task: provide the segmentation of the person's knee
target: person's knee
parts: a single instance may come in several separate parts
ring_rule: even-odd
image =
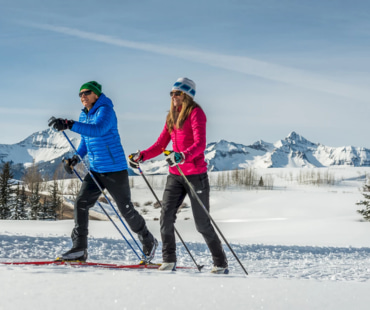
[[[87,199],[89,198],[85,195],[81,194],[79,194],[75,200],[74,206],[76,207],[74,208],[81,208],[81,207],[83,208],[87,206],[89,206],[87,205],[92,202],[89,201],[92,199]]]
[[[124,200],[126,201],[121,201],[118,206],[119,209],[121,213],[124,217],[129,216],[135,212],[135,209],[131,201],[129,200]]]
[[[209,234],[212,230],[213,232],[213,227],[212,227],[210,222],[208,221],[203,221],[205,222],[196,223],[196,229],[199,233],[204,234]]]
[[[174,230],[172,225],[166,225],[161,227],[160,232],[162,236],[172,236],[174,234]]]

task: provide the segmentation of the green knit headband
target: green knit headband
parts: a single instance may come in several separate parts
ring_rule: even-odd
[[[102,86],[98,83],[95,81],[91,81],[86,83],[81,86],[80,91],[83,89],[88,89],[92,91],[99,97],[102,92]]]

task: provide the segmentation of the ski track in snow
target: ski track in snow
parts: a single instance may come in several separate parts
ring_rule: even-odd
[[[263,278],[308,279],[313,279],[321,281],[349,281],[364,282],[370,280],[370,248],[336,247],[294,246],[271,245],[257,244],[250,245],[235,243],[230,243],[232,248],[248,272],[251,277]],[[51,260],[70,248],[71,244],[69,237],[37,237],[20,235],[18,236],[2,234],[0,238],[0,262],[17,261]],[[89,238],[89,260],[108,263],[133,264],[138,262],[138,258],[125,241],[111,238]],[[186,242],[198,265],[205,265],[205,272],[211,268],[212,261],[208,248],[204,243],[194,242]],[[195,265],[181,243],[177,243],[178,266],[190,266]],[[243,271],[228,247],[223,245],[229,260],[230,274],[244,276]],[[154,261],[160,262],[161,244],[160,242]],[[5,265],[0,265],[0,268],[10,268]],[[130,239],[131,243],[136,250],[136,245]],[[61,266],[51,268],[66,268]],[[33,267],[41,269],[45,267]]]

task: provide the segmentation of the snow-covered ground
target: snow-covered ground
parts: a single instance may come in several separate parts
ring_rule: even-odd
[[[229,259],[230,275],[213,275],[209,273],[211,266],[210,254],[201,237],[195,230],[190,209],[185,207],[178,215],[177,229],[189,247],[198,264],[206,265],[201,273],[196,270],[179,270],[175,272],[161,272],[154,270],[114,270],[49,266],[45,267],[0,265],[0,310],[18,309],[238,309],[368,309],[370,302],[370,222],[364,222],[356,211],[359,207],[354,204],[363,197],[358,189],[363,185],[370,168],[329,168],[330,175],[336,179],[335,185],[327,186],[304,185],[297,182],[304,172],[320,172],[321,177],[328,169],[267,169],[255,171],[260,175],[274,179],[274,190],[243,190],[235,188],[224,191],[213,190],[211,194],[211,214],[233,249],[250,275],[245,275],[228,247],[224,246]],[[71,246],[69,235],[73,226],[72,220],[54,222],[24,221],[0,221],[0,262],[53,259]],[[137,263],[137,258],[109,221],[90,221],[89,260],[116,263]],[[140,203],[139,211],[146,209],[145,217],[152,232],[159,239],[159,223],[155,218],[159,217],[159,210],[143,204],[154,199],[139,175],[134,181],[135,186],[132,191],[133,200]],[[179,240],[178,247],[179,265],[194,266],[193,262]],[[152,177],[158,197],[162,195],[163,177]],[[161,262],[161,243],[154,261]]]

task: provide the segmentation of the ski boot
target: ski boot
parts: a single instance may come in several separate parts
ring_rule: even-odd
[[[228,266],[223,267],[221,266],[213,266],[212,271],[211,269],[211,273],[216,274],[228,274],[229,272]]]
[[[73,248],[67,252],[56,258],[56,261],[71,261],[82,262],[86,262],[88,255],[87,249],[85,248]]]
[[[149,243],[143,245],[143,253],[146,254],[142,256],[142,261],[139,263],[142,264],[150,264],[155,255],[155,252],[158,246],[158,242],[157,239],[153,238],[153,241]]]
[[[161,266],[157,269],[160,271],[176,271],[176,262],[169,263],[165,262],[166,263],[162,263]]]

